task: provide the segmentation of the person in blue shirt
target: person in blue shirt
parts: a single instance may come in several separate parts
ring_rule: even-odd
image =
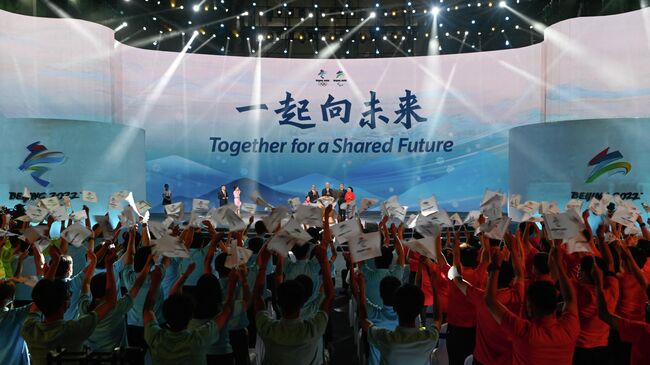
[[[121,274],[121,283],[129,290],[134,286],[139,273],[145,269],[146,263],[151,253],[151,246],[144,245],[136,250],[136,227],[133,227],[129,233],[127,248],[122,258],[124,265]],[[129,346],[135,347],[139,347],[146,351],[148,347],[144,337],[144,329],[143,310],[147,293],[150,283],[150,277],[146,278],[141,289],[133,299],[133,305],[127,314],[127,334]],[[162,291],[156,291],[157,300],[153,303],[153,309],[159,321],[163,321],[162,305],[163,299]],[[169,263],[169,258],[163,258],[161,268],[163,276],[166,267]],[[143,235],[143,244],[149,244],[145,240]]]
[[[365,285],[362,273],[356,273],[354,278],[357,282],[358,290],[359,315],[360,325],[366,333],[369,344],[378,348],[381,356],[380,364],[384,365],[393,364],[403,364],[426,365],[430,364],[430,357],[438,340],[441,321],[441,311],[438,300],[437,279],[437,274],[433,271],[430,275],[434,298],[434,320],[433,325],[417,327],[417,318],[425,319],[424,294],[419,286],[411,284],[402,284],[393,294],[393,305],[398,318],[398,326],[394,329],[382,328],[368,319],[368,313],[366,304]]]
[[[144,269],[140,271],[133,285],[128,293],[118,300],[110,296],[118,294],[114,283],[112,287],[107,281],[115,283],[113,266],[117,259],[115,250],[113,249],[105,255],[104,260],[106,271],[95,275],[89,280],[85,278],[82,286],[82,290],[79,302],[79,311],[81,316],[87,314],[103,303],[109,301],[115,301],[116,305],[103,319],[98,322],[95,329],[88,339],[86,343],[91,350],[99,352],[111,352],[117,347],[127,347],[126,324],[125,319],[126,313],[133,307],[133,299],[138,293],[149,272],[149,268],[153,262],[153,257],[149,256]],[[92,293],[92,298],[88,293]]]
[[[366,306],[368,319],[376,326],[390,330],[395,330],[398,325],[398,316],[394,309],[394,305],[395,293],[402,283],[398,278],[391,276],[387,276],[380,281],[380,294],[382,299],[382,303],[372,303],[366,296]],[[380,365],[380,349],[374,344],[370,344],[369,348],[368,361],[368,365]],[[353,279],[352,284],[353,290],[358,291],[357,281]],[[357,296],[361,293],[355,292]]]
[[[15,308],[11,307],[14,297],[16,288],[14,281],[15,277],[8,280],[0,280],[0,336],[3,344],[0,348],[0,364],[7,364],[26,365],[30,364],[28,349],[20,333],[21,326],[29,311],[30,306],[26,305]]]

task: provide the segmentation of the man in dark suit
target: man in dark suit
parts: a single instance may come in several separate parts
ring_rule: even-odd
[[[221,207],[228,204],[228,193],[225,185],[222,185],[218,193],[218,199]]]
[[[337,193],[335,190],[331,189],[330,183],[328,182],[326,182],[325,187],[323,190],[322,188],[321,197],[326,197],[328,196],[336,199],[337,197]]]
[[[345,195],[346,191],[345,186],[343,183],[341,183],[337,192],[337,200],[339,211],[339,216],[341,221],[347,220],[346,219],[346,209],[341,209],[341,205],[346,202],[345,201]]]

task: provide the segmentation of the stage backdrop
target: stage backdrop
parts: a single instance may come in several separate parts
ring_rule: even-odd
[[[2,143],[3,151],[0,161],[0,175],[3,179],[0,183],[0,204],[10,207],[23,202],[23,194],[25,186],[30,192],[33,199],[57,196],[62,203],[65,196],[70,198],[74,210],[80,210],[85,203],[92,208],[91,214],[104,214],[97,206],[106,207],[111,193],[124,189],[131,191],[137,196],[144,196],[145,177],[144,150],[144,130],[122,125],[101,123],[97,122],[30,118],[31,119],[8,119],[0,122],[0,135],[5,136]],[[83,190],[96,191],[99,201],[95,203],[82,202],[81,195]],[[126,136],[132,139],[132,143],[116,145],[116,141]]]
[[[517,126],[567,118],[635,116],[650,116],[650,48],[643,23],[650,20],[650,9],[616,16],[570,20],[545,30],[547,41],[533,46],[503,51],[441,56],[345,60],[245,58],[149,51],[113,43],[106,28],[82,21],[33,18],[0,12],[0,22],[11,25],[0,29],[0,112],[8,116],[52,116],[123,124],[146,129],[146,197],[158,212],[163,183],[170,183],[175,201],[201,197],[214,201],[219,184],[239,185],[245,199],[255,189],[276,204],[294,196],[303,198],[312,183],[321,189],[325,182],[353,186],[358,197],[386,198],[392,195],[414,208],[420,198],[435,193],[447,210],[475,209],[485,188],[508,191],[508,129]],[[132,143],[133,135],[125,135],[114,141],[113,148]],[[616,33],[601,34],[612,25]],[[591,57],[586,68],[581,57]],[[599,93],[595,98],[585,89]]]
[[[650,162],[650,146],[647,142],[650,119],[601,119],[558,122],[516,127],[511,130],[509,138],[510,191],[520,193],[525,200],[542,201],[556,201],[562,209],[570,199],[590,200],[593,196],[599,198],[602,192],[618,193],[624,199],[639,203],[648,199],[644,196],[650,186],[650,171],[646,167]]]

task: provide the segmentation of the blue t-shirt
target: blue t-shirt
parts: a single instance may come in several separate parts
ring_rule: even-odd
[[[317,258],[315,258],[300,260],[296,260],[296,262],[292,262],[291,260],[286,260],[283,273],[286,280],[292,280],[301,275],[305,275],[311,278],[313,283],[313,289],[309,299],[313,299],[320,292],[321,280],[320,270],[321,268]]]
[[[144,303],[150,286],[150,276],[147,277],[139,291],[137,296],[133,300],[133,305],[127,314],[127,324],[134,326],[144,327],[143,312]],[[125,286],[129,290],[132,288],[138,273],[135,272],[132,264],[128,264],[123,267],[121,274],[121,279]],[[153,310],[157,318],[161,323],[164,322],[162,311],[162,306],[164,299],[162,290],[158,290]],[[164,278],[165,269],[161,267]]]
[[[209,246],[206,246],[202,248],[189,248],[189,257],[184,258],[180,261],[180,265],[178,270],[179,274],[184,273],[187,268],[191,263],[195,263],[196,267],[186,280],[184,285],[189,286],[195,286],[200,278],[203,274],[204,268],[204,262]]]
[[[164,296],[166,299],[169,295],[174,284],[179,277],[180,276],[179,271],[180,264],[181,260],[180,258],[170,258],[170,264],[166,269],[163,277],[161,283],[161,288]]]
[[[0,308],[0,337],[2,344],[0,347],[0,364],[8,364],[25,365],[29,364],[29,354],[28,349],[20,333],[22,325],[29,311],[30,305],[12,309],[4,308]]]
[[[125,347],[127,344],[127,338],[125,318],[126,313],[130,310],[133,305],[133,301],[130,295],[128,294],[117,301],[116,306],[102,319],[98,322],[95,329],[85,344],[94,351],[101,352],[111,352],[117,347]],[[79,311],[81,315],[90,314],[89,307],[91,303],[91,298],[89,294],[81,294],[79,301]]]
[[[64,314],[64,320],[68,321],[77,318],[79,313],[79,308],[78,306],[81,288],[83,282],[84,274],[83,272],[79,272],[70,278],[63,279],[67,286],[70,292],[70,304],[68,308]]]
[[[15,300],[20,301],[31,301],[32,299],[31,295],[33,287],[22,283],[16,283]],[[36,276],[36,266],[34,260],[32,256],[28,256],[23,262],[22,272],[21,276]],[[18,256],[13,256],[12,261],[12,272],[15,272],[17,266],[18,260]]]

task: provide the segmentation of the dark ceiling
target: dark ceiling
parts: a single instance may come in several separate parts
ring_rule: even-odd
[[[317,57],[357,58],[415,56],[498,50],[525,46],[542,41],[543,26],[577,16],[607,15],[639,9],[645,0],[508,0],[503,4],[498,0],[366,1],[362,0],[294,1],[259,0],[255,1],[209,0],[97,0],[93,1],[73,0],[0,0],[0,9],[23,14],[50,17],[67,16],[96,22],[117,30],[115,36],[118,41],[141,48],[171,51],[180,51],[188,44],[194,32],[199,31],[188,48],[188,52],[229,55],[276,57],[310,58]]]

